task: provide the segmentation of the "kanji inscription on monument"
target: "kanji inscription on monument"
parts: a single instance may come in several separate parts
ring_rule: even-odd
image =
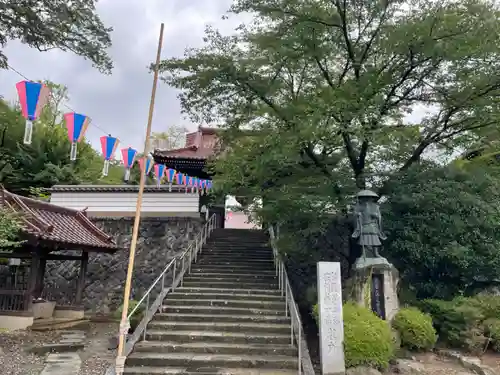
[[[319,262],[317,266],[318,314],[319,312],[320,344],[322,375],[344,374],[345,370],[344,350],[343,347],[344,334],[342,308],[341,276],[340,263],[336,262]]]
[[[376,314],[382,319],[386,319],[385,305],[384,286],[384,274],[372,274],[371,301],[371,305],[372,311]]]

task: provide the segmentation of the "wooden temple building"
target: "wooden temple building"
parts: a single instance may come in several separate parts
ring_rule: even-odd
[[[153,157],[156,163],[164,164],[168,167],[190,176],[197,177],[204,179],[211,179],[210,173],[206,170],[207,162],[211,157],[214,157],[219,147],[219,140],[217,136],[218,128],[199,127],[197,131],[187,134],[184,147],[177,149],[165,150],[159,149],[155,149],[153,153]]]
[[[85,275],[90,253],[114,253],[119,249],[112,239],[89,220],[85,211],[66,208],[45,202],[13,194],[0,187],[0,205],[3,210],[16,216],[22,226],[19,235],[21,245],[13,248],[0,250],[0,258],[3,263],[0,267],[0,328],[16,329],[29,327],[36,317],[36,305],[44,295],[44,278],[47,261],[57,261],[72,260],[81,262],[76,285],[68,286],[68,298],[63,306],[53,305],[54,312],[59,311],[59,317],[70,316],[83,316],[83,293],[85,285]]]

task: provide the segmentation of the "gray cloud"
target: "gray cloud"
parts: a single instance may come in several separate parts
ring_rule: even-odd
[[[32,80],[47,79],[68,86],[70,97],[68,105],[76,111],[88,115],[96,125],[120,139],[122,146],[133,146],[142,150],[153,77],[146,68],[155,58],[161,21],[165,23],[165,31],[162,57],[181,56],[185,48],[201,45],[204,28],[208,23],[229,32],[239,21],[221,21],[221,17],[230,6],[231,0],[206,0],[202,1],[184,0],[150,0],[146,2],[134,0],[101,0],[98,4],[98,11],[105,24],[115,28],[112,35],[113,45],[110,51],[115,66],[112,76],[102,75],[81,57],[55,50],[43,53],[14,41],[9,43],[5,51],[12,66]],[[182,118],[175,91],[160,82],[157,92],[153,130],[161,131],[171,124],[182,124],[193,129],[198,124],[191,124]],[[14,71],[0,71],[0,94],[11,100],[16,100],[15,83],[22,79]],[[95,126],[90,126],[87,136],[94,146],[99,147],[98,139],[104,133]]]

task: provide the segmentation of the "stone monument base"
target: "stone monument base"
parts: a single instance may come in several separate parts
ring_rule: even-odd
[[[398,291],[399,273],[395,267],[384,258],[380,257],[378,258],[359,258],[356,262],[353,268],[354,275],[347,283],[345,294],[347,298],[357,303],[370,309],[381,318],[389,321],[392,320],[399,310],[399,302],[397,292]]]

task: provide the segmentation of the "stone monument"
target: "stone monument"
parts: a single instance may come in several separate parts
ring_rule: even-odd
[[[345,375],[344,344],[344,331],[343,322],[342,299],[341,270],[339,262],[318,262],[317,267],[318,314],[320,345],[320,357],[321,361],[322,375]]]
[[[350,283],[351,291],[351,298],[358,303],[371,308],[381,319],[392,320],[399,309],[399,303],[397,293],[397,286],[399,279],[399,274],[395,267],[385,258],[380,255],[382,243],[386,238],[382,230],[382,219],[379,207],[377,194],[369,190],[363,190],[357,193],[357,200],[354,212],[355,228],[352,236],[361,248],[361,255],[354,264],[354,276]]]

